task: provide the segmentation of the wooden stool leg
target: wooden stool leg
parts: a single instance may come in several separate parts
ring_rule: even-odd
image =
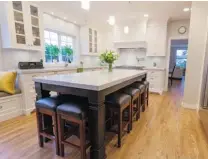
[[[62,144],[62,142],[64,139],[64,124],[63,119],[62,119],[60,114],[57,114],[58,122],[58,135],[59,145],[59,149],[60,153],[59,151],[61,157],[64,157],[64,144]]]
[[[128,126],[127,130],[128,128],[127,133],[130,133],[131,129],[132,131],[133,121],[133,108],[132,110],[133,106],[133,101],[131,105],[131,102],[129,106],[128,109],[129,107],[128,113],[129,111],[129,117],[130,117],[128,122],[129,122]]]
[[[79,126],[80,136],[80,145],[81,155],[81,159],[86,159],[86,145],[85,130],[85,121],[84,120],[82,121],[81,122]]]
[[[136,120],[137,122],[140,117],[140,103],[139,98],[141,97],[138,97],[136,103],[136,109],[137,111],[136,116]]]
[[[145,109],[145,94],[144,91],[141,95],[141,100],[142,110],[144,113]]]
[[[128,131],[132,130],[133,124],[133,108],[134,104],[132,99],[130,106],[130,110],[127,112],[129,112],[130,124],[128,125],[128,129],[131,129],[129,130]]]
[[[147,89],[147,107],[149,104],[149,86]]]
[[[40,110],[36,109],[36,113],[37,123],[38,132],[39,146],[42,147],[44,146],[43,137],[44,136],[40,135],[40,133],[43,129],[43,121],[42,114],[38,111]]]
[[[56,150],[56,154],[59,155],[60,155],[59,150],[59,146],[58,133],[57,122],[57,118],[55,112],[52,117],[54,125],[54,132],[55,140]]]
[[[122,112],[120,108],[119,110],[118,113],[119,111],[118,116],[118,147],[121,147],[121,143],[122,131]]]

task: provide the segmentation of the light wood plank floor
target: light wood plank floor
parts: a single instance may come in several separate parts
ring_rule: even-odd
[[[205,135],[195,111],[181,108],[180,103],[182,94],[181,87],[175,84],[170,91],[162,95],[151,94],[149,107],[145,112],[141,114],[141,119],[137,122],[134,123],[132,132],[124,137],[122,141],[123,145],[119,150],[116,146],[116,136],[107,145],[106,151],[107,153],[108,159],[208,159],[208,147]],[[0,123],[0,159],[60,159],[62,158],[55,155],[54,145],[51,143],[45,144],[45,148],[39,148],[38,144],[37,135],[35,114],[28,116],[23,116],[7,121]],[[67,147],[65,158],[72,159],[80,158],[79,151]]]

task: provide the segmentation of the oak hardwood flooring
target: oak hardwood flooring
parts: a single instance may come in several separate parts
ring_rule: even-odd
[[[116,147],[116,138],[114,135],[113,139],[106,143],[107,144],[106,149],[108,159],[208,159],[208,147],[206,137],[199,120],[196,111],[182,108],[180,105],[182,96],[182,86],[176,83],[174,83],[169,92],[164,93],[162,96],[154,94],[150,94],[150,99],[149,106],[144,113],[142,113],[139,121],[133,123],[133,131],[129,134],[124,136],[122,140],[122,146],[120,149]],[[45,144],[45,148],[40,148],[38,144],[35,114],[27,116],[22,116],[0,123],[0,159],[60,159],[62,158],[55,155],[54,143]],[[66,147],[65,159],[79,159],[80,155],[79,151],[68,147]]]

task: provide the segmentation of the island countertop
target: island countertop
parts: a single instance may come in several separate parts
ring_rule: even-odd
[[[60,75],[56,75],[37,77],[33,78],[33,81],[41,83],[50,84],[61,86],[78,88],[99,91],[105,89],[114,85],[119,84],[126,81],[146,74],[148,72],[144,70],[135,70],[119,69],[115,69],[111,72],[108,72],[108,70],[104,70],[89,72],[77,73]]]

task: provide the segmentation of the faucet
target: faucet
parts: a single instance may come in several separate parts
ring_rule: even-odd
[[[64,67],[67,67],[68,65],[67,61],[66,63],[65,61]]]

